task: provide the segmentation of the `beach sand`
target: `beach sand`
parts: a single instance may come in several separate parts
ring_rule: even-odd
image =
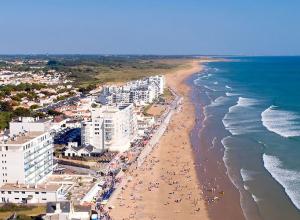
[[[179,70],[171,74],[166,74],[167,84],[179,94],[184,97],[182,105],[181,111],[173,116],[167,130],[161,139],[158,145],[148,157],[142,166],[131,173],[132,178],[126,185],[113,204],[114,208],[111,211],[112,218],[116,220],[129,219],[148,219],[177,220],[187,219],[191,220],[196,219],[208,220],[208,213],[202,197],[201,187],[197,178],[189,135],[195,121],[194,108],[189,98],[189,94],[190,88],[184,82],[187,77],[196,72],[200,71],[202,67],[197,60],[190,61],[190,68]]]

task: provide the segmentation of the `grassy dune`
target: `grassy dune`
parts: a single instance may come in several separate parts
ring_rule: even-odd
[[[173,71],[177,69],[188,68],[187,58],[174,58],[152,57],[116,57],[111,56],[107,57],[81,57],[70,59],[65,57],[61,59],[55,58],[47,68],[49,68],[64,71],[70,73],[69,77],[75,80],[76,85],[85,86],[92,84],[102,84],[110,82],[122,82],[139,79],[143,77],[160,74],[164,74]]]

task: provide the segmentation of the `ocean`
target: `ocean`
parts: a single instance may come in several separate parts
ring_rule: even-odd
[[[229,61],[206,63],[203,71],[195,76],[193,83],[200,93],[197,101],[201,104],[203,111],[203,119],[200,137],[206,138],[207,143],[212,143],[212,147],[219,147],[223,154],[223,159],[228,177],[239,193],[242,210],[246,220],[258,219],[275,220],[289,220],[300,219],[300,57],[229,57]]]

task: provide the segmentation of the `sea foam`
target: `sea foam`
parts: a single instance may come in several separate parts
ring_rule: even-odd
[[[203,87],[211,91],[212,91],[216,92],[217,90],[213,88],[206,85],[203,86]]]
[[[277,157],[265,154],[263,154],[263,159],[264,165],[265,167],[275,180],[281,184],[284,187],[285,191],[292,201],[297,208],[300,209],[300,193],[299,189],[300,183],[300,172],[286,169],[283,168],[282,163]]]
[[[247,98],[239,97],[237,104],[237,106],[244,107],[249,107],[254,105],[259,104],[259,101],[255,99],[249,98]]]
[[[233,96],[238,96],[240,94],[227,92],[226,93],[225,92],[226,96],[230,97]]]
[[[228,98],[228,97],[221,96],[217,98],[209,105],[207,106],[211,107],[215,107],[224,105],[229,99]]]
[[[249,181],[254,180],[254,172],[252,171],[247,170],[243,168],[240,170],[240,171],[243,181],[244,182],[245,182]]]
[[[226,129],[233,135],[238,135],[256,131],[257,127],[257,123],[256,122],[260,119],[256,119],[251,108],[260,103],[258,100],[250,98],[239,97],[239,98],[236,104],[230,107],[228,112],[224,117],[222,121]]]
[[[300,136],[300,115],[290,111],[280,110],[275,106],[271,106],[261,113],[261,120],[263,124],[268,130],[280,135],[280,136],[285,137],[291,137]]]

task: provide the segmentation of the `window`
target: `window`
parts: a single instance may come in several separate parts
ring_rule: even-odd
[[[5,191],[1,191],[1,194],[5,194]]]
[[[11,194],[11,191],[8,191],[8,194]]]
[[[46,198],[42,198],[42,200],[48,200]]]
[[[22,194],[25,194],[25,191],[22,191]]]
[[[35,194],[39,194],[39,192],[35,192]]]
[[[46,192],[42,192],[42,194],[46,194]]]

